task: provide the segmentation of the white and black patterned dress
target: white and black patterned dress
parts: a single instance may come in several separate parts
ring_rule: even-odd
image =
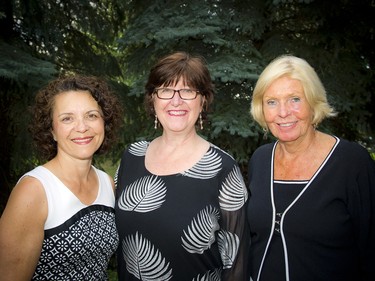
[[[120,243],[117,256],[119,280],[131,281],[136,280],[175,280],[179,281],[210,280],[246,280],[244,261],[248,236],[246,232],[245,207],[248,195],[239,167],[233,158],[212,144],[202,158],[190,169],[182,173],[163,176],[154,175],[145,168],[145,155],[149,142],[144,141],[133,144],[124,152],[115,181],[117,185],[116,197],[116,222],[120,238]]]
[[[114,213],[114,196],[111,183],[107,174],[93,167],[98,177],[99,183],[99,188],[98,195],[93,204],[88,206],[81,203],[79,199],[53,174],[46,168],[40,166],[25,174],[36,178],[42,183],[47,196],[48,206],[48,216],[45,225],[44,239],[40,258],[32,280],[108,280],[106,272],[108,263],[110,258],[115,251],[118,245],[118,236],[115,224]]]

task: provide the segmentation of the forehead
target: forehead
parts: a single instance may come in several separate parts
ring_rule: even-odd
[[[182,77],[177,77],[169,81],[164,82],[162,85],[162,86],[166,87],[180,85],[187,86],[191,85],[190,84],[185,78],[181,76]]]
[[[280,77],[272,82],[266,90],[264,94],[266,96],[271,95],[292,94],[304,94],[304,91],[303,86],[300,80],[295,79],[288,77]]]
[[[53,109],[54,111],[69,110],[82,110],[90,108],[99,108],[99,106],[95,99],[92,96],[88,91],[80,91],[82,90],[74,91],[76,90],[72,91],[62,92],[56,95],[54,99]]]

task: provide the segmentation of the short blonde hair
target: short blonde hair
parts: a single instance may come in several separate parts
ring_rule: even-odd
[[[282,55],[273,60],[263,71],[259,77],[253,92],[251,107],[251,114],[255,121],[260,124],[263,128],[267,129],[267,125],[263,113],[263,95],[270,85],[276,80],[282,77],[287,77],[298,80],[301,82],[306,98],[313,112],[312,124],[316,126],[326,118],[336,116],[337,113],[335,112],[333,107],[328,103],[325,89],[320,79],[315,71],[308,62],[301,58],[290,55]]]

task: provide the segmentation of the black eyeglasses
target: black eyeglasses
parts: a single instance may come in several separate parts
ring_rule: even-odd
[[[178,92],[180,98],[184,100],[194,100],[197,96],[199,92],[198,90],[188,89],[181,89],[177,90],[169,88],[156,88],[155,91],[156,94],[159,99],[168,100],[173,98],[176,92]]]

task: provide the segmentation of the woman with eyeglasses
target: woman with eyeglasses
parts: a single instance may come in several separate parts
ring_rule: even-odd
[[[162,135],[151,141],[142,141],[132,144],[125,150],[115,179],[117,187],[116,196],[116,221],[120,238],[120,246],[117,254],[119,280],[180,280],[248,280],[245,270],[246,266],[247,240],[249,236],[246,232],[245,207],[248,195],[240,170],[236,162],[230,155],[198,135],[197,128],[202,129],[205,113],[213,99],[214,89],[207,66],[202,58],[192,56],[183,52],[177,52],[163,58],[151,69],[146,86],[145,105],[153,118],[155,129],[162,128]]]

